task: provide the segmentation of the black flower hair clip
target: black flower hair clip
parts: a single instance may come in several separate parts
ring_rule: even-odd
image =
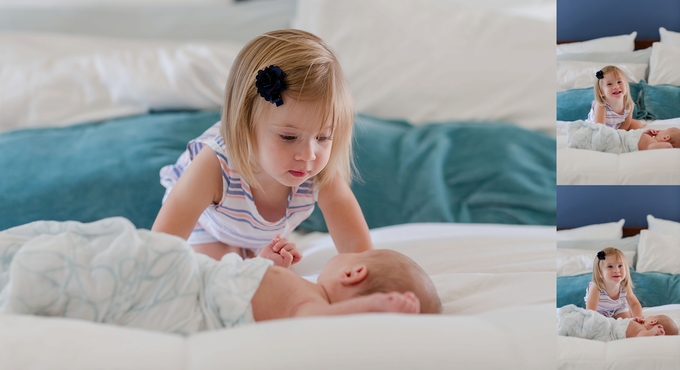
[[[603,70],[599,70],[595,73],[595,77],[596,76],[598,80],[601,79],[603,79],[604,75],[602,71]]]
[[[281,94],[287,87],[284,79],[287,75],[277,66],[271,65],[261,70],[259,70],[256,77],[256,87],[259,94],[266,100],[276,105],[277,107],[283,104]]]
[[[599,251],[597,254],[598,261],[599,260],[605,260],[605,252],[603,251]]]

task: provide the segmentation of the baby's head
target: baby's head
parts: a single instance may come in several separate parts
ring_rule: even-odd
[[[420,313],[440,313],[442,309],[440,300],[433,283],[425,271],[412,260],[399,252],[383,249],[379,249],[358,253],[345,253],[334,256],[326,265],[316,281],[323,286],[331,302],[341,301],[355,297],[379,292],[386,293],[397,291],[403,293],[409,291],[413,292],[420,300]]]
[[[611,98],[615,97],[619,89],[618,81],[623,85],[623,99],[625,107],[633,107],[633,102],[630,93],[630,88],[626,76],[622,70],[615,66],[609,65],[596,72],[596,78],[594,86],[594,98],[599,104],[604,105],[607,98]]]
[[[594,259],[592,279],[599,289],[605,289],[605,282],[612,283],[620,283],[622,287],[630,286],[632,289],[633,283],[629,276],[629,266],[626,258],[623,252],[616,248],[608,247],[597,253]]]
[[[678,335],[678,327],[673,319],[666,315],[656,315],[652,316],[646,316],[644,325],[647,330],[651,329],[653,326],[659,324],[663,326],[665,335]]]
[[[338,60],[323,40],[308,32],[292,29],[285,29],[268,32],[250,41],[239,53],[233,63],[227,80],[221,130],[233,164],[252,187],[259,185],[254,175],[260,170],[253,160],[258,154],[257,132],[267,129],[264,118],[288,110],[298,102],[309,102],[309,107],[305,106],[304,117],[287,119],[316,135],[330,138],[331,146],[327,164],[314,178],[315,186],[324,187],[338,174],[347,181],[351,180],[353,168],[351,150],[354,107],[349,88]],[[281,89],[281,81],[286,87]],[[295,134],[284,134],[291,137]]]
[[[671,127],[664,130],[659,130],[656,136],[657,141],[665,142],[669,142],[674,148],[680,148],[680,128],[675,127]]]

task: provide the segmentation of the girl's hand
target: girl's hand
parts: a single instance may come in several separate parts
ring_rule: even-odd
[[[410,292],[401,293],[397,292],[392,292],[388,293],[375,293],[371,295],[371,311],[376,312],[388,312],[409,313],[416,314],[420,312],[420,301],[414,293]]]
[[[285,238],[281,238],[278,234],[273,240],[258,253],[258,257],[266,258],[272,260],[276,266],[287,268],[301,260],[302,256],[300,252],[297,249],[296,245]]]
[[[644,130],[644,134],[646,134],[650,136],[656,136],[659,132],[659,130],[653,129],[649,129],[645,131]]]

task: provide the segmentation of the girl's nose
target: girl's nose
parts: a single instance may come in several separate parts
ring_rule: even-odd
[[[315,144],[314,140],[310,140],[310,141],[302,144],[298,149],[295,156],[295,160],[306,161],[312,161],[316,159],[315,152]]]

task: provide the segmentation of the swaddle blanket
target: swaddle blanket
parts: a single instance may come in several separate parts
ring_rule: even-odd
[[[567,148],[585,149],[617,154],[638,151],[638,143],[644,130],[633,130],[627,131],[614,129],[603,124],[599,124],[583,121],[575,121],[568,124],[567,139]]]
[[[603,341],[604,342],[626,338],[626,331],[631,319],[620,319],[608,318],[592,310],[588,310],[572,305],[567,305],[557,309],[557,319],[558,317],[557,332],[558,335]]]
[[[244,261],[235,254],[228,254],[219,262],[197,253],[182,239],[174,236],[137,229],[129,220],[118,217],[87,224],[76,222],[37,221],[0,232],[0,313],[57,316],[184,334],[253,322],[251,300],[271,262],[260,257]]]

